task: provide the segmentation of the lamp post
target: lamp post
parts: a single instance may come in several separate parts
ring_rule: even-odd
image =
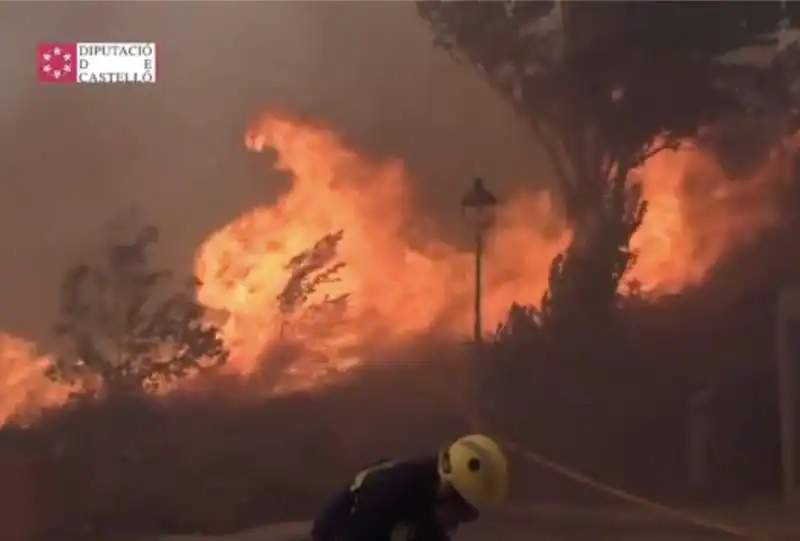
[[[482,265],[484,242],[484,236],[492,224],[497,201],[495,197],[485,186],[482,178],[476,177],[467,191],[461,198],[462,212],[465,217],[473,228],[475,256],[474,317],[473,338],[476,344],[482,343],[483,336],[482,325]]]

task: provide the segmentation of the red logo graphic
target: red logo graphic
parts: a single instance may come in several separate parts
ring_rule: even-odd
[[[42,43],[37,45],[37,81],[47,83],[75,83],[77,76],[77,43]]]

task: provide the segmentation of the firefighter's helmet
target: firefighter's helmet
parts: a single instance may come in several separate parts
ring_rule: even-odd
[[[449,483],[461,497],[478,510],[495,508],[503,504],[507,496],[508,488],[508,467],[506,455],[499,444],[489,437],[481,434],[474,434],[460,438],[442,450],[439,456],[439,474],[442,480]]]

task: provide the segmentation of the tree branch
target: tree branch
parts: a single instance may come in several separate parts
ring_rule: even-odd
[[[660,144],[656,143],[649,148],[640,152],[640,155],[634,157],[632,161],[633,167],[636,167],[644,164],[649,159],[665,150],[679,151],[680,150],[698,150],[697,145],[692,141],[684,139],[677,139],[673,140],[668,140]]]

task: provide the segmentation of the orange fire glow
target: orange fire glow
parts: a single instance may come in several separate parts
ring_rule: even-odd
[[[205,283],[198,295],[202,302],[229,315],[224,330],[233,353],[233,364],[243,375],[254,371],[284,329],[276,298],[289,277],[285,262],[329,232],[344,230],[338,256],[346,264],[339,281],[324,289],[328,295],[350,294],[347,312],[336,327],[303,334],[302,340],[312,357],[326,362],[296,362],[291,367],[306,385],[331,371],[347,370],[365,348],[396,345],[425,332],[449,333],[453,337],[468,333],[472,290],[472,255],[440,241],[422,229],[409,201],[412,183],[399,160],[371,161],[345,146],[332,130],[279,115],[265,115],[246,132],[246,147],[257,152],[270,147],[278,153],[277,168],[291,175],[292,188],[272,206],[259,206],[212,235],[197,251],[197,276]],[[665,151],[653,157],[638,171],[650,210],[631,244],[641,255],[628,277],[639,282],[643,291],[652,298],[699,283],[717,260],[744,239],[742,232],[757,233],[776,216],[773,201],[766,197],[774,167],[765,167],[750,183],[729,183],[711,158],[696,151]],[[502,206],[487,242],[484,301],[487,327],[493,328],[513,301],[536,305],[545,289],[550,260],[569,243],[570,232],[557,217],[548,192],[520,193]],[[761,194],[743,207],[738,203],[747,192]],[[695,177],[702,181],[703,189],[692,191]]]
[[[223,333],[232,354],[230,368],[244,377],[263,372],[267,363],[279,363],[271,390],[313,386],[360,363],[366,352],[401,347],[411,339],[433,332],[455,340],[469,333],[473,290],[473,254],[439,240],[434,231],[427,229],[411,202],[413,183],[400,160],[371,160],[346,147],[332,130],[285,116],[269,114],[262,117],[247,131],[245,142],[250,151],[276,150],[276,168],[291,176],[291,188],[274,204],[255,207],[208,237],[196,252],[195,271],[202,284],[197,294],[200,301],[224,318]],[[650,208],[644,223],[631,242],[640,257],[627,278],[635,279],[650,298],[679,291],[701,281],[719,258],[776,220],[775,163],[768,163],[748,182],[729,183],[711,158],[697,151],[665,151],[651,158],[637,173]],[[536,305],[546,288],[550,260],[570,242],[571,232],[558,216],[549,191],[530,191],[513,195],[502,204],[486,243],[484,308],[486,328],[493,328],[513,301]],[[291,258],[337,230],[344,232],[331,263],[344,262],[336,280],[322,285],[304,305],[342,307],[322,300],[348,294],[346,306],[327,318],[324,310],[287,310],[277,300],[293,273],[285,267]],[[0,419],[31,405],[63,402],[66,391],[45,382],[42,372],[47,358],[36,356],[32,346],[6,335],[0,339],[1,364],[7,386],[0,404]],[[292,362],[281,364],[276,355],[291,342]]]
[[[35,345],[20,338],[4,333],[0,333],[0,379],[3,383],[2,393],[0,393],[0,426],[10,418],[22,422],[28,422],[34,420],[37,412],[43,407],[62,405],[67,399],[71,389],[54,383],[46,377],[45,372],[50,361],[47,356],[37,352]]]

